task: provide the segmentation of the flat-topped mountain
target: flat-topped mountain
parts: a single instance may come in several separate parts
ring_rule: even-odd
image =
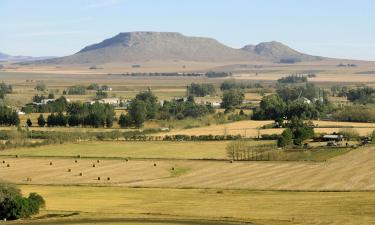
[[[285,59],[295,58],[299,61],[318,60],[318,57],[310,56],[300,53],[280,43],[274,42],[262,43],[255,46],[247,46],[241,49],[232,48],[225,45],[212,38],[194,37],[185,36],[179,33],[167,32],[128,32],[126,33],[121,33],[111,38],[105,40],[99,43],[88,46],[73,55],[59,58],[42,61],[44,63],[67,64],[99,64],[129,62],[164,61],[171,61],[175,60],[188,61],[218,62],[243,61],[256,60],[278,62]]]

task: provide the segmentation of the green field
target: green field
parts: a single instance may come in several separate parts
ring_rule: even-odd
[[[29,148],[11,149],[3,151],[0,151],[0,155],[38,156],[59,157],[75,157],[80,154],[83,157],[106,158],[134,158],[177,159],[227,159],[226,152],[226,147],[229,142],[225,141],[197,142],[162,142],[158,141],[152,142],[136,142],[114,141],[112,142],[92,142],[72,143],[60,145],[50,145],[33,148]],[[255,146],[269,144],[275,143],[272,141],[255,141],[251,144]]]
[[[45,218],[52,217],[47,224],[77,224],[83,222],[96,222],[104,224],[151,224],[150,218],[161,220],[158,224],[212,224],[206,221],[213,220],[247,222],[251,224],[276,225],[302,224],[306,225],[349,224],[375,224],[375,192],[285,192],[213,189],[155,189],[107,187],[51,186],[21,186],[24,194],[36,191],[45,197],[48,206],[39,217]],[[61,218],[56,221],[54,217],[73,214],[74,212],[80,214],[66,219]],[[132,221],[128,218],[144,218],[142,223]],[[191,222],[176,223],[180,220],[186,220]],[[227,224],[217,222],[213,224]]]

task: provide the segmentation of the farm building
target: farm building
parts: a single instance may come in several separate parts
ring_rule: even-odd
[[[325,135],[321,138],[325,141],[331,141],[340,142],[344,140],[344,139],[343,135],[333,134],[329,135]]]

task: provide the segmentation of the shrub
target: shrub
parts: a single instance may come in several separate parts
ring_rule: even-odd
[[[4,219],[13,220],[23,218],[27,218],[38,213],[40,208],[45,207],[45,202],[42,196],[41,196],[36,193],[30,193],[29,198],[22,197],[20,190],[13,186],[8,185],[0,184],[0,218]]]

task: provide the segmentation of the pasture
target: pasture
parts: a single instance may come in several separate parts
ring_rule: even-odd
[[[229,141],[213,141],[191,142],[162,142],[158,141],[146,142],[137,142],[121,141],[117,142],[109,141],[107,142],[92,142],[70,143],[62,145],[50,145],[33,148],[26,148],[12,149],[4,151],[0,151],[0,155],[18,155],[24,157],[75,157],[79,154],[81,157],[100,158],[120,158],[157,159],[227,159],[226,154],[226,147]],[[258,146],[267,145],[274,146],[276,142],[272,141],[252,141],[250,146]]]
[[[24,193],[37,191],[46,198],[47,207],[39,217],[46,218],[39,221],[49,224],[79,224],[84,221],[97,224],[240,224],[283,225],[301,224],[308,225],[338,224],[342,225],[357,224],[373,224],[375,219],[375,196],[373,192],[285,192],[218,189],[177,189],[143,188],[103,187],[69,186],[40,186],[29,185],[20,187]],[[68,218],[58,218],[66,214]],[[80,203],[74,205],[72,201]],[[33,224],[32,219],[28,224]]]

